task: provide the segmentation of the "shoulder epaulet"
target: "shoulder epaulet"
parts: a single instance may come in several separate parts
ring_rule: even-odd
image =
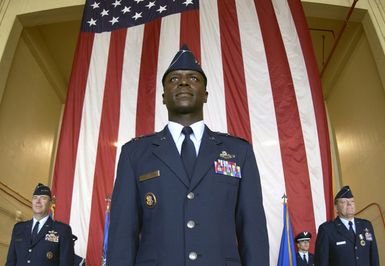
[[[241,137],[237,136],[231,135],[228,133],[218,132],[214,132],[217,134],[221,136],[230,137],[238,139],[243,141],[249,143],[247,140]]]
[[[150,137],[156,134],[158,132],[154,132],[154,133],[146,135],[144,135],[137,137],[132,138],[129,142],[128,140],[128,143],[134,142],[139,140],[142,139],[149,137]]]

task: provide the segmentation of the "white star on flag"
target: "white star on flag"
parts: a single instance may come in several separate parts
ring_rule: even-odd
[[[186,8],[189,4],[193,4],[193,1],[191,0],[187,0],[184,2],[182,3],[186,5]]]
[[[145,1],[143,0],[135,0],[135,1],[138,5],[139,3]]]
[[[122,8],[121,12],[123,12],[123,14],[127,13],[131,11],[131,5],[130,7],[126,7],[126,5],[123,10]]]
[[[160,6],[158,10],[156,10],[157,12],[162,13],[162,12],[168,10],[166,9],[167,5],[164,6]]]
[[[95,27],[96,25],[96,21],[98,20],[94,20],[92,17],[89,21],[86,22],[88,23],[90,27],[94,25]]]
[[[93,8],[94,9],[99,8],[100,1],[99,3],[95,2],[91,5]]]
[[[134,18],[136,20],[142,17],[142,12],[138,13],[136,12],[134,16],[131,18]]]
[[[108,21],[111,22],[112,25],[115,25],[113,24],[120,22],[118,21],[119,17],[113,17],[112,20]]]
[[[103,17],[109,15],[109,10],[102,9],[104,10],[101,12],[101,16]]]
[[[145,6],[149,8],[147,9],[149,9],[154,6],[155,6],[155,1],[151,2],[151,1]]]
[[[112,4],[115,8],[120,5],[121,5],[121,0],[117,0],[113,3]]]

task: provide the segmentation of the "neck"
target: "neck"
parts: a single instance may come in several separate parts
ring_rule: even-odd
[[[47,216],[47,214],[34,214],[33,217],[38,221],[39,221]]]
[[[339,217],[349,221],[352,221],[354,217],[355,216],[349,216],[345,217],[341,215],[339,215]]]
[[[193,114],[182,114],[184,115],[179,114],[177,115],[169,114],[169,121],[171,121],[180,124],[184,126],[189,126],[199,121],[202,121],[203,119],[203,113],[199,115]]]

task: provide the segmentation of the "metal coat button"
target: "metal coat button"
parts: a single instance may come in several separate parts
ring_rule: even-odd
[[[190,252],[189,255],[189,259],[192,260],[196,260],[198,256],[196,252]]]
[[[191,192],[187,194],[187,198],[191,200],[194,199],[195,196],[193,192]]]
[[[187,227],[191,229],[195,227],[196,223],[192,220],[191,220],[187,222]]]

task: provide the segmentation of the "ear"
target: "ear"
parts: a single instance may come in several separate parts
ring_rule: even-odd
[[[207,89],[205,92],[204,103],[207,103],[208,95]]]

